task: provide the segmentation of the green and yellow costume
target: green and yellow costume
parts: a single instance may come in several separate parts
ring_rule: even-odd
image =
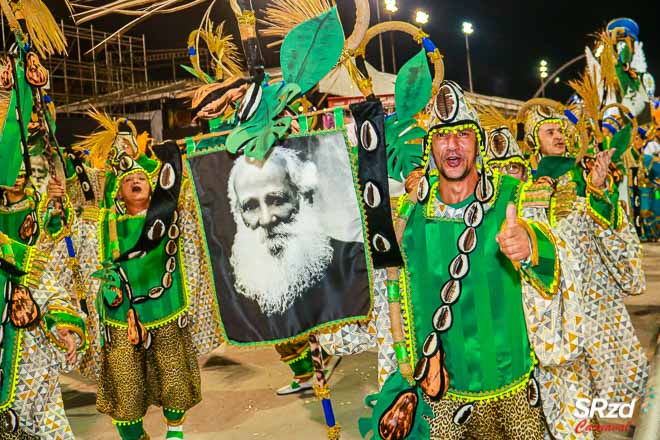
[[[87,335],[82,314],[70,303],[68,295],[54,278],[51,269],[47,268],[48,254],[54,243],[52,239],[59,239],[63,231],[61,219],[47,210],[48,198],[41,201],[31,188],[26,188],[24,197],[18,202],[10,203],[5,196],[0,204],[0,233],[2,268],[0,272],[0,285],[5,293],[0,299],[0,309],[4,311],[1,336],[2,348],[0,407],[7,431],[0,433],[1,438],[15,438],[35,436],[46,439],[73,439],[73,435],[64,411],[58,380],[62,371],[68,371],[74,367],[65,360],[66,347],[57,330],[69,330],[77,341],[78,351],[83,352],[87,347]],[[71,209],[66,209],[67,214],[71,215]]]
[[[574,358],[575,362],[557,365],[543,364],[548,354],[544,346],[538,346],[537,355],[542,360],[539,372],[545,413],[551,433],[557,438],[595,438],[592,431],[576,432],[575,426],[582,421],[573,414],[578,399],[604,398],[611,402],[628,403],[642,394],[648,377],[648,364],[623,302],[625,296],[642,293],[645,283],[641,262],[641,249],[638,237],[618,199],[619,194],[615,177],[608,175],[606,188],[600,189],[591,184],[590,172],[594,159],[587,156],[577,163],[574,156],[541,156],[538,135],[530,145],[541,157],[531,186],[526,193],[523,205],[546,210],[554,233],[573,250],[576,259],[574,266],[580,279],[578,293],[579,307],[564,314],[566,321],[580,323],[579,335],[565,346],[567,356]],[[540,109],[532,105],[525,116],[525,129],[529,139],[544,124],[558,122],[565,128],[569,123],[551,108]],[[630,139],[629,135],[605,139],[605,143],[618,150],[625,149]],[[537,327],[533,313],[528,319],[528,325]],[[553,339],[551,330],[547,329],[549,341]]]
[[[477,114],[465,100],[462,90],[454,82],[444,81],[434,101],[433,125],[426,140],[425,159],[428,165],[414,196],[405,196],[399,207],[399,220],[406,222],[402,240],[405,265],[398,283],[389,281],[388,294],[401,302],[406,337],[405,353],[398,353],[399,363],[407,363],[414,369],[416,385],[407,391],[419,395],[413,425],[419,426],[406,438],[459,439],[469,436],[478,439],[542,439],[544,432],[539,386],[534,376],[536,346],[540,343],[526,324],[527,315],[535,305],[543,316],[544,322],[561,322],[556,313],[563,295],[570,287],[572,274],[559,268],[565,252],[549,229],[543,210],[523,209],[525,185],[518,180],[496,172],[489,176],[483,168],[474,194],[458,204],[445,204],[438,191],[439,173],[431,153],[433,135],[468,128],[475,131],[480,147],[484,149],[483,134]],[[503,224],[509,202],[518,206],[520,224],[528,231],[532,256],[524,263],[513,263],[501,252],[495,239]],[[370,398],[377,401],[373,415],[390,414],[397,405],[384,402],[400,401],[412,382],[403,381],[400,373],[389,377],[380,395]],[[429,431],[418,428],[426,423],[421,416],[428,414],[427,403],[432,411]],[[383,438],[383,422],[381,418],[378,438]]]
[[[104,154],[113,170],[86,168],[90,181],[94,182],[95,204],[86,202],[81,218],[74,228],[74,239],[83,273],[82,277],[96,334],[93,353],[88,357],[85,372],[98,378],[97,410],[111,416],[123,439],[139,439],[148,438],[141,424],[149,405],[161,406],[168,426],[177,428],[184,423],[186,411],[201,401],[201,386],[197,355],[208,352],[220,344],[220,333],[215,295],[203,249],[199,223],[188,177],[183,177],[177,206],[171,223],[164,232],[164,238],[152,249],[136,257],[119,260],[119,256],[134,247],[142,233],[148,211],[132,215],[124,212],[125,207],[117,195],[122,180],[131,174],[142,173],[148,176],[152,190],[163,183],[161,162],[142,155],[130,159],[131,149],[124,149],[114,140],[130,137],[132,133],[119,133],[119,120],[113,121],[97,112],[93,115],[107,128],[90,136],[80,148],[91,150],[90,163],[97,163]],[[78,183],[73,181],[70,186],[74,200],[82,200]],[[68,286],[75,284],[73,274],[67,273],[62,276]],[[54,259],[65,258],[65,248],[57,248],[54,253]],[[182,431],[168,432],[168,438],[182,438]],[[111,146],[98,146],[98,141],[112,141]],[[120,164],[121,160],[131,163],[129,167]],[[95,271],[100,264],[103,270]]]

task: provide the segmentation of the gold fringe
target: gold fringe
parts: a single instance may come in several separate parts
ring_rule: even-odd
[[[581,151],[578,156],[584,156],[586,149],[591,144],[591,140],[587,135],[588,131],[586,127],[591,125],[591,129],[597,141],[602,140],[602,135],[599,124],[600,108],[601,101],[598,90],[598,86],[594,81],[592,75],[585,71],[578,80],[569,80],[568,85],[581,97],[583,101],[582,105],[583,109],[582,117],[578,124],[583,126],[578,129],[581,140]]]
[[[9,25],[11,31],[21,31],[20,25],[14,13],[14,11],[9,1],[10,0],[0,0],[0,8]]]
[[[100,127],[97,131],[87,136],[82,137],[81,141],[74,144],[73,148],[78,151],[89,151],[89,159],[93,167],[100,169],[104,169],[107,160],[118,133],[119,129],[119,122],[111,118],[106,114],[99,111],[94,107],[85,114],[99,123]]]
[[[66,40],[60,28],[46,5],[40,0],[21,0],[19,4],[18,11],[25,22],[26,30],[29,35],[31,45],[36,48],[42,58],[49,55],[60,54],[66,54]]]
[[[336,425],[332,427],[328,427],[327,436],[328,436],[328,440],[338,440],[340,439],[341,427],[339,423],[336,424]]]
[[[271,0],[265,10],[265,18],[257,20],[266,27],[260,33],[266,37],[275,37],[279,39],[266,45],[269,48],[282,44],[284,38],[293,28],[307,20],[314,18],[329,10],[332,6],[331,0]]]

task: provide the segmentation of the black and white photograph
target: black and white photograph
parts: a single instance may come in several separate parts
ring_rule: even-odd
[[[343,132],[336,131],[291,138],[271,150],[264,161],[255,161],[243,155],[233,156],[226,152],[217,152],[190,160],[206,230],[222,321],[229,339],[238,343],[266,342],[287,339],[324,324],[367,316],[370,309],[370,285],[360,212],[350,160]]]

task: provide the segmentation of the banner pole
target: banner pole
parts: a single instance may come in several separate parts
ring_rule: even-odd
[[[309,342],[313,366],[315,371],[316,384],[314,387],[316,395],[320,400],[322,405],[326,424],[328,428],[327,435],[329,440],[340,440],[341,427],[336,421],[332,405],[329,387],[325,376],[324,369],[322,351],[317,333],[312,333],[309,337]]]

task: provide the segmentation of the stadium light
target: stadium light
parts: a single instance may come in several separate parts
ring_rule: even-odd
[[[416,13],[415,19],[416,23],[421,24],[419,25],[427,24],[429,21],[429,14],[424,11],[420,10],[417,10]]]

